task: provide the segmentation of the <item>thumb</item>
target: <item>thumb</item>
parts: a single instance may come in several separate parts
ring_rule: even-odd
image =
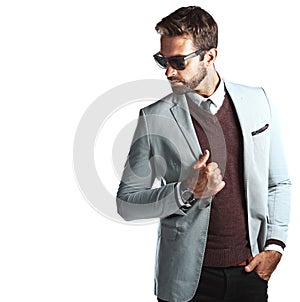
[[[256,257],[246,266],[244,267],[246,268],[244,268],[247,273],[248,271],[248,273],[253,271],[258,265],[259,263],[259,259],[258,261]]]
[[[205,167],[207,160],[209,159],[210,153],[208,150],[205,150],[204,154],[201,156],[199,160],[195,163],[193,167],[194,169],[198,169],[202,167]]]

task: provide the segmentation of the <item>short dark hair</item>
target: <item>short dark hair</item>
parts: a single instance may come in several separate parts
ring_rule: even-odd
[[[199,49],[208,50],[212,48],[216,48],[218,44],[218,28],[217,24],[211,15],[207,12],[201,8],[197,6],[189,6],[187,7],[182,7],[178,9],[169,15],[165,17],[157,24],[155,28],[158,33],[163,36],[173,37],[176,36],[190,36],[193,40],[194,46]]]

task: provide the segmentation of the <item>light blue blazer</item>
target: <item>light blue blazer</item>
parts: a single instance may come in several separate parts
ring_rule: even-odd
[[[191,300],[195,293],[200,277],[205,249],[210,215],[211,198],[197,200],[188,211],[181,210],[176,199],[176,184],[187,177],[190,167],[202,155],[201,144],[199,145],[191,119],[185,95],[170,94],[161,100],[141,110],[140,115],[117,195],[117,203],[118,213],[126,220],[144,219],[156,217],[160,217],[156,257],[155,294],[161,299],[174,302],[183,302]],[[263,250],[268,239],[276,239],[286,243],[290,209],[290,181],[285,160],[278,118],[263,89],[239,85],[225,81],[226,88],[234,104],[239,120],[243,136],[244,150],[244,184],[247,204],[249,236],[252,253],[256,255]]]

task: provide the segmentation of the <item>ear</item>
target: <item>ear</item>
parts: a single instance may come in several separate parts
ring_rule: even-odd
[[[217,50],[216,48],[212,48],[206,52],[205,57],[204,57],[206,62],[209,64],[213,64],[216,60],[217,56]]]

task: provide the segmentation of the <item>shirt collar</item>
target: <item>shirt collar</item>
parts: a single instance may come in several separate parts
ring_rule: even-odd
[[[191,100],[199,106],[200,106],[201,103],[210,99],[212,102],[210,109],[212,113],[212,114],[216,114],[221,107],[224,101],[225,95],[225,87],[224,82],[222,78],[220,78],[220,82],[217,88],[212,95],[207,98],[205,98],[197,93],[195,92],[187,92],[186,94],[190,100]]]

